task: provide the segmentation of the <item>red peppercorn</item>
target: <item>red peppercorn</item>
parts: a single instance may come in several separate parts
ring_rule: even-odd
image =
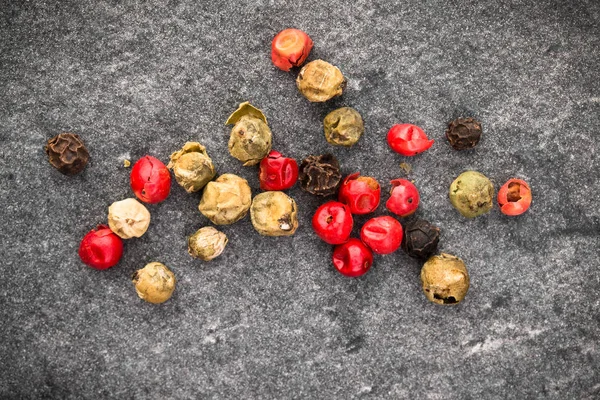
[[[412,156],[421,153],[433,146],[434,140],[429,140],[424,131],[418,126],[411,124],[395,124],[389,131],[387,135],[387,140],[390,147],[396,152],[405,156]]]
[[[381,187],[377,181],[371,177],[362,177],[358,172],[345,177],[339,190],[338,200],[343,203],[347,204],[353,214],[366,214],[372,212],[378,207],[380,200]]]
[[[391,181],[392,188],[390,192],[390,197],[386,203],[386,206],[388,210],[402,217],[408,216],[414,213],[418,208],[420,199],[419,192],[413,183],[405,179],[396,179]]]
[[[313,46],[313,42],[307,34],[301,30],[289,28],[278,33],[274,38],[272,42],[271,56],[273,64],[282,70],[289,71],[292,66],[300,66],[304,63],[310,52]]]
[[[137,161],[131,170],[130,179],[131,187],[137,198],[146,203],[158,203],[164,201],[168,196],[170,192],[171,182],[171,177],[169,171],[161,161],[154,157],[146,155]]]
[[[361,230],[361,238],[363,242],[373,250],[376,254],[390,254],[397,250],[401,246],[403,235],[403,230],[401,224],[395,219],[389,216],[382,216],[380,217],[372,218],[364,224]]]
[[[342,203],[334,201],[330,201],[319,207],[315,213],[312,220],[312,225],[315,232],[322,240],[329,244],[340,244],[348,241],[353,227],[353,219],[349,207]]]
[[[84,263],[93,268],[100,270],[104,270],[114,266],[119,262],[123,252],[123,243],[120,237],[113,233],[108,226],[103,225],[99,225],[96,229],[91,230],[88,234],[85,235],[80,244],[79,251],[80,258]]]
[[[523,180],[514,178],[507,181],[500,189],[498,193],[498,203],[503,214],[510,216],[516,216],[524,213],[529,209],[532,199],[531,191],[529,185]]]
[[[259,173],[260,189],[268,191],[277,191],[289,189],[295,184],[298,178],[299,170],[296,160],[292,158],[283,157],[279,152],[273,150],[260,162]]]
[[[332,258],[335,268],[342,274],[349,277],[357,277],[365,274],[371,267],[373,263],[373,255],[371,250],[359,240],[355,238],[351,238],[346,243],[338,245],[334,249]]]

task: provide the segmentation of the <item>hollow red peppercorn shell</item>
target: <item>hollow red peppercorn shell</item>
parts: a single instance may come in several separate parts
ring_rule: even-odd
[[[154,157],[147,155],[137,161],[132,168],[130,176],[130,181],[131,187],[137,198],[142,201],[148,203],[158,203],[164,201],[168,196],[170,192],[171,182],[170,172],[161,161]]]
[[[79,253],[80,259],[87,265],[95,269],[104,270],[114,266],[118,263],[122,256],[123,252],[123,243],[121,238],[111,231],[109,227],[104,225],[98,225],[97,228],[92,230],[84,236],[80,244]]]
[[[378,182],[373,177],[362,177],[358,172],[345,177],[339,190],[338,199],[341,202],[348,205],[353,214],[366,214],[372,212],[378,207],[380,200],[381,188]]]
[[[304,63],[310,52],[313,46],[313,42],[309,36],[304,32],[300,30],[292,28],[288,28],[278,33],[273,39],[271,49],[271,56],[273,64],[281,70],[288,71],[294,66],[300,66]]]
[[[295,159],[282,156],[279,152],[273,150],[260,162],[259,171],[259,175],[260,189],[268,191],[277,191],[289,189],[294,186],[298,178],[299,170],[298,165]]]
[[[383,255],[395,252],[401,246],[403,235],[403,230],[401,225],[395,218],[388,216],[383,216],[379,217],[373,218],[366,222],[361,229],[361,238],[364,243],[372,249],[375,253]]]
[[[430,140],[422,129],[422,128],[412,124],[395,124],[388,132],[387,137],[387,141],[392,150],[404,156],[413,156],[423,152],[430,148],[433,144],[435,140]]]
[[[513,178],[507,181],[500,189],[497,197],[501,212],[506,215],[511,216],[521,215],[529,209],[532,199],[531,190],[528,184],[524,180]]]
[[[332,259],[335,267],[342,275],[349,277],[358,277],[368,272],[373,263],[373,253],[365,244],[358,239],[354,238],[350,238],[346,243],[338,245],[334,248]]]
[[[396,179],[391,181],[392,187],[390,193],[390,197],[386,203],[386,208],[390,211],[402,217],[408,216],[414,213],[418,208],[420,200],[420,195],[415,185],[411,182],[405,179]]]
[[[339,244],[344,243],[349,240],[353,225],[353,220],[352,215],[348,206],[342,203],[334,201],[330,201],[320,206],[315,213],[312,220],[312,226],[316,234],[324,241],[329,244]]]

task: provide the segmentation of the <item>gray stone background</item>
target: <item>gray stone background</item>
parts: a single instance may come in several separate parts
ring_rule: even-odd
[[[600,397],[599,298],[600,169],[597,138],[600,128],[600,5],[599,1],[369,1],[106,1],[2,1],[0,9],[0,244],[0,398],[219,398],[596,399]],[[341,277],[330,264],[331,248],[313,235],[309,219],[322,200],[294,188],[289,192],[299,203],[301,226],[293,238],[259,237],[248,219],[222,229],[231,239],[225,254],[208,264],[193,259],[186,253],[186,236],[209,223],[197,210],[200,194],[189,195],[174,183],[171,196],[162,204],[150,206],[152,224],[142,239],[126,241],[123,261],[108,271],[94,271],[78,261],[79,240],[98,223],[104,223],[110,203],[132,196],[123,160],[151,154],[164,161],[188,139],[205,144],[219,171],[241,174],[258,194],[257,168],[245,168],[226,151],[229,129],[222,124],[238,103],[248,99],[265,111],[274,135],[274,148],[295,158],[331,151],[340,159],[344,173],[359,172],[379,178],[387,192],[389,179],[403,176],[399,163],[407,160],[423,199],[418,215],[442,227],[441,249],[465,259],[473,284],[464,302],[452,308],[429,304],[420,290],[420,263],[401,253],[376,258],[372,271],[358,280]],[[316,43],[310,59],[323,58],[340,67],[350,83],[344,96],[326,104],[310,104],[295,90],[295,74],[278,71],[270,62],[270,41],[279,30],[292,26],[306,30]],[[447,201],[447,187],[463,169],[480,170],[498,186],[514,176],[528,180],[535,196],[530,211],[518,218],[506,218],[497,209],[473,221],[462,218]],[[65,130],[80,134],[91,152],[91,162],[81,175],[66,178],[48,165],[43,147],[47,139]],[[149,261],[162,261],[173,270],[179,281],[174,297],[160,307],[142,302],[135,292],[129,276]],[[328,111],[343,105],[355,107],[365,118],[366,133],[357,146],[349,149],[334,148],[324,141],[321,122]],[[393,153],[384,140],[388,128],[398,122],[417,123],[437,142],[430,151],[409,160]],[[443,137],[446,123],[459,115],[481,119],[485,134],[478,148],[468,152],[454,152]],[[356,218],[355,234],[366,218]]]

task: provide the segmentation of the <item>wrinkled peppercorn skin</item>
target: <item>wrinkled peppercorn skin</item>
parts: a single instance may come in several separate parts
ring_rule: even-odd
[[[440,234],[440,229],[434,225],[425,220],[417,219],[408,223],[404,228],[404,234],[402,242],[402,249],[411,257],[424,260],[428,258],[437,250]]]
[[[298,227],[297,210],[297,206],[295,200],[280,191],[268,191],[259,194],[253,198],[250,210],[251,221],[256,231],[260,234],[266,236],[289,236],[293,235]]]
[[[482,133],[481,124],[473,118],[459,118],[450,122],[446,131],[446,136],[452,147],[457,150],[464,150],[473,148],[479,143]]]
[[[310,193],[321,196],[326,196],[335,194],[342,178],[340,170],[340,166],[338,160],[331,154],[326,154],[317,156],[313,155],[309,156],[301,162],[299,176],[300,185],[302,189]]]
[[[449,196],[451,203],[464,217],[473,218],[488,213],[492,208],[495,191],[492,182],[484,175],[476,171],[465,171],[456,178],[452,183],[449,190]]]
[[[422,267],[421,274],[422,288],[427,299],[434,303],[442,305],[453,305],[458,303],[463,300],[470,286],[470,278],[464,262],[459,258],[449,254],[442,253],[441,255],[434,256],[428,259]]]
[[[109,227],[104,225],[99,225],[96,229],[91,230],[81,241],[78,253],[82,262],[95,269],[104,270],[115,266],[121,258],[123,253],[123,243],[120,237],[113,233]]]
[[[155,304],[161,304],[168,300],[172,295],[176,285],[176,279],[174,274],[164,264],[157,262],[151,262],[141,269],[136,271],[132,277],[132,282],[139,297],[147,302]]]
[[[355,109],[348,107],[342,107],[331,112],[325,117],[323,122],[325,138],[326,138],[327,142],[333,145],[349,147],[357,143],[364,132],[364,123],[362,117]]]
[[[314,60],[303,67],[298,75],[296,82],[299,90],[310,102],[324,102],[334,97],[342,95],[343,91],[346,86],[346,81],[340,70],[331,64],[322,60]]]
[[[83,170],[89,161],[89,153],[81,139],[78,135],[71,133],[62,133],[48,140],[44,149],[48,156],[48,162],[60,172],[66,175],[73,175],[77,174]]]

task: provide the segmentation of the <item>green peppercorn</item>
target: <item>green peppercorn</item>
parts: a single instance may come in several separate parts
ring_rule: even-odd
[[[450,187],[449,194],[450,200],[453,206],[464,216],[468,218],[473,218],[491,211],[494,197],[494,188],[492,183],[487,177],[480,173],[475,171],[466,171],[459,175],[452,183]]]
[[[214,181],[209,182],[205,187],[199,206],[199,211],[216,225],[222,225],[231,224],[245,217],[250,207],[251,201],[251,190],[246,180],[234,174],[223,174]]]
[[[226,125],[234,124],[230,136],[228,147],[231,155],[244,163],[243,166],[251,166],[259,163],[271,151],[272,136],[265,117],[261,110],[257,109],[248,102],[243,102],[238,108],[226,121]]]
[[[456,304],[463,300],[469,288],[470,282],[469,274],[463,261],[459,258],[448,254],[443,253],[432,257],[422,266],[421,275],[422,286],[425,296],[431,301],[438,304]]]
[[[188,238],[188,251],[191,256],[195,258],[199,258],[205,261],[209,261],[219,256],[224,250],[228,242],[227,236],[213,227],[208,226],[200,229],[193,235]]]
[[[204,146],[196,142],[187,142],[182,149],[172,154],[167,168],[172,169],[178,183],[189,193],[195,192],[200,190],[210,181],[215,177],[216,171],[212,161],[208,155]]]
[[[157,262],[151,262],[141,269],[136,271],[131,278],[139,297],[144,300],[151,303],[158,304],[165,302],[171,297],[176,285],[176,279],[173,273],[164,264]]]
[[[253,200],[250,211],[252,223],[254,227],[261,235],[270,236],[289,236],[294,234],[298,226],[297,213],[297,207],[295,201],[284,193],[280,191],[269,191],[258,194]]]
[[[346,86],[346,81],[340,70],[331,64],[322,60],[315,60],[308,63],[302,68],[297,77],[296,83],[299,90],[310,102],[324,102],[334,97],[342,95],[343,90]]]
[[[331,112],[326,116],[323,123],[324,127],[324,131],[326,139],[330,144],[349,147],[356,143],[364,132],[364,125],[362,117],[355,109],[348,107],[342,107]]]

